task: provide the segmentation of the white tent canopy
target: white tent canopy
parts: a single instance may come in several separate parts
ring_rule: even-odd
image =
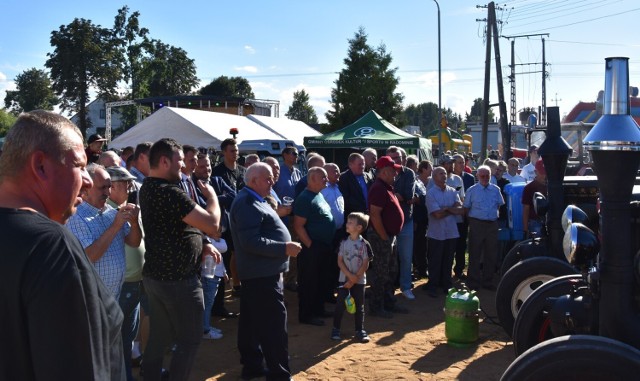
[[[321,136],[321,133],[301,121],[284,118],[277,118],[252,114],[247,116],[251,120],[261,125],[271,131],[281,136],[285,139],[294,141],[296,145],[303,146],[305,137]]]
[[[240,144],[243,140],[267,139],[282,140],[281,136],[243,116],[181,108],[163,107],[109,143],[109,148],[123,148],[145,142],[154,142],[162,138],[172,138],[181,144],[186,144],[198,147],[213,147],[219,150],[221,141],[230,137],[230,128],[237,128],[238,132],[236,139]]]

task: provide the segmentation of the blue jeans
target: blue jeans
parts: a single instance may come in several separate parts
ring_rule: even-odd
[[[411,218],[404,221],[404,225],[397,237],[399,268],[399,282],[401,291],[411,290],[412,286],[412,270],[413,248],[413,238],[414,232],[413,219]]]
[[[202,336],[202,328],[204,304],[202,286],[199,279],[195,276],[184,280],[172,281],[160,281],[145,277],[143,281],[149,301],[150,335],[144,355],[143,369],[145,381],[159,381],[161,377],[163,358],[166,351],[171,344],[176,344],[176,349],[172,356],[170,370],[171,380],[188,380]]]
[[[131,367],[131,361],[132,343],[137,335],[140,321],[140,305],[141,281],[135,282],[124,282],[121,291],[118,302],[124,314],[124,318],[121,330],[125,368],[128,381],[134,380]]]
[[[204,304],[203,329],[203,333],[209,332],[211,328],[210,322],[211,318],[211,313],[214,302],[218,289],[220,283],[222,278],[218,276],[216,276],[213,278],[202,277],[201,280],[203,292]]]

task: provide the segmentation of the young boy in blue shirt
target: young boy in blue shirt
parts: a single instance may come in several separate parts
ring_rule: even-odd
[[[333,328],[331,334],[331,340],[341,340],[340,333],[340,328],[342,316],[345,310],[344,300],[350,292],[355,302],[355,339],[365,344],[371,340],[364,329],[364,307],[366,276],[366,272],[373,255],[370,244],[361,235],[367,228],[370,216],[357,212],[348,215],[346,226],[346,232],[350,235],[340,243],[338,254],[338,265],[340,269],[338,294],[334,317]]]

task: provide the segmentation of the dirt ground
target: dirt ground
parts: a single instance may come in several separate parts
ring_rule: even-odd
[[[409,301],[398,295],[399,302],[410,310],[410,314],[396,314],[392,320],[365,316],[365,327],[372,340],[367,344],[362,344],[348,338],[338,342],[330,340],[331,318],[326,318],[324,327],[302,325],[297,322],[297,295],[285,290],[285,297],[288,302],[290,366],[295,380],[333,380],[337,381],[374,380],[498,380],[504,371],[515,358],[512,343],[501,327],[492,322],[497,320],[494,304],[495,291],[481,290],[478,294],[481,307],[478,342],[467,348],[457,348],[447,344],[443,311],[445,294],[433,299],[420,289],[425,280],[415,282],[416,300]],[[224,336],[221,340],[208,340],[202,342],[190,380],[196,381],[209,380],[239,380],[241,368],[238,351],[236,347],[237,319],[214,319],[213,325],[223,330]],[[353,317],[345,313],[342,324],[343,338],[353,330]],[[227,308],[232,311],[239,312],[239,301],[228,294],[227,299]],[[326,310],[332,310],[333,306],[327,303]]]

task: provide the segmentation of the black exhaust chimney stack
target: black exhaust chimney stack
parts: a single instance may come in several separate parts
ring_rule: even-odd
[[[634,279],[633,260],[634,254],[631,247],[630,203],[633,186],[640,163],[640,129],[630,114],[628,58],[615,57],[606,59],[604,102],[604,114],[584,139],[584,146],[589,150],[597,177],[600,190],[601,235],[602,241],[600,254],[601,292],[599,322],[599,335],[622,341],[636,347],[640,347],[640,318],[633,306],[633,295]]]

